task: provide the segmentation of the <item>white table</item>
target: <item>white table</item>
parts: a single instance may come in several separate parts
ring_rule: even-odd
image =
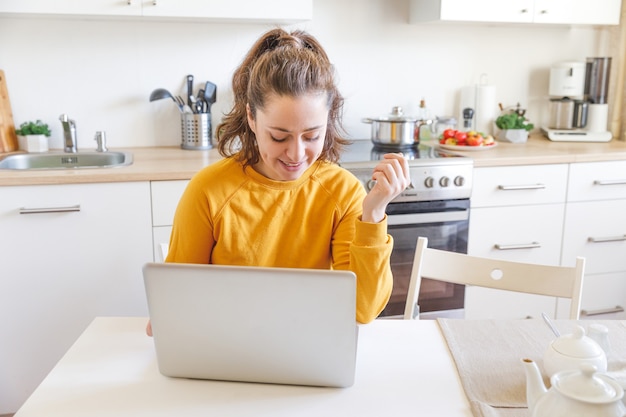
[[[165,377],[158,372],[152,339],[145,335],[146,318],[100,318],[95,319],[17,413],[14,417],[67,417],[216,416],[220,417],[243,416],[360,416],[471,416],[471,411],[446,344],[435,321],[378,320],[360,327],[356,379],[354,386],[344,389],[177,379]]]

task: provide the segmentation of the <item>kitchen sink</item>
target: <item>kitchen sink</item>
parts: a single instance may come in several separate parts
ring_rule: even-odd
[[[0,169],[21,170],[55,169],[82,168],[109,168],[129,165],[133,163],[133,157],[132,153],[126,152],[81,152],[73,153],[49,152],[47,153],[28,153],[8,155],[4,157],[0,157]]]

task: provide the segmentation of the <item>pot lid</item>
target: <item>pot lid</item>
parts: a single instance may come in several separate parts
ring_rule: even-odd
[[[398,106],[394,106],[390,114],[389,115],[376,118],[370,118],[367,120],[382,122],[417,122],[417,117],[404,116],[402,108]]]
[[[582,363],[579,370],[561,372],[553,376],[552,381],[552,386],[564,395],[584,402],[593,403],[606,403],[619,400],[623,397],[624,392],[620,385],[613,381],[609,378],[597,373],[596,367],[588,363]]]
[[[552,342],[552,346],[558,353],[575,358],[583,359],[586,358],[594,358],[602,355],[603,351],[601,347],[592,339],[586,336],[584,328],[581,326],[576,326],[573,333],[561,336],[556,339]]]

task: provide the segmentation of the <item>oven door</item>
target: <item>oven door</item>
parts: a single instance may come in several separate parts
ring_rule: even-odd
[[[418,236],[428,237],[428,247],[462,253],[467,253],[468,228],[469,224],[469,199],[458,200],[400,203],[391,203],[387,209],[389,234],[393,236],[394,246],[391,258],[391,267],[394,278],[392,294],[388,304],[380,315],[385,317],[403,316]],[[425,312],[462,309],[464,305],[465,286],[461,285],[425,279],[422,281],[418,301],[420,312]]]

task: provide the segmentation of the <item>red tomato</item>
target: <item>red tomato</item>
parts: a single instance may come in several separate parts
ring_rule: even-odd
[[[454,129],[449,128],[449,129],[444,130],[443,134],[443,138],[446,139],[450,138],[454,138],[457,131]]]
[[[457,143],[461,142],[465,143],[468,137],[467,133],[462,131],[457,131],[455,135],[455,139],[457,140]]]
[[[466,142],[468,146],[480,146],[483,144],[484,138],[483,139],[482,135],[479,134],[477,135],[468,137]]]

